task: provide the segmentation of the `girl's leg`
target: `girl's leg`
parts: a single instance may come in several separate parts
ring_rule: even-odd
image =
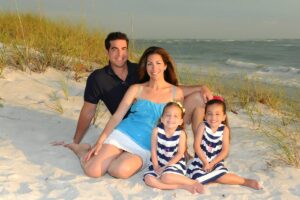
[[[194,185],[189,185],[171,184],[167,184],[163,182],[158,178],[150,175],[146,175],[145,177],[145,181],[146,185],[151,186],[149,187],[157,188],[163,190],[183,189],[184,189],[192,193],[199,193],[197,189],[198,189],[196,184]]]
[[[235,174],[229,173],[227,173],[216,180],[217,183],[226,184],[236,185],[240,185],[252,188],[257,190],[261,189],[261,187],[259,183],[255,180],[254,179],[250,179],[244,178]]]
[[[81,164],[85,174],[90,177],[98,177],[102,176],[107,172],[108,168],[113,160],[117,158],[123,151],[112,145],[108,144],[103,144],[98,154],[90,158],[90,160],[86,161],[83,160],[85,155],[89,151],[90,147],[89,145],[85,144],[74,144],[74,143],[67,146],[69,148],[79,157]]]
[[[160,178],[161,182],[168,185],[174,185],[170,187],[176,187],[178,188],[187,190],[192,193],[203,193],[204,189],[202,184],[195,180],[193,180],[185,176],[177,174],[169,173],[164,173]]]
[[[124,151],[121,155],[112,161],[108,169],[108,173],[112,176],[117,178],[126,179],[130,177],[140,170],[143,164],[143,163],[142,159],[138,156]]]

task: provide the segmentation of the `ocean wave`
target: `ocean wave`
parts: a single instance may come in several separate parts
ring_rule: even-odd
[[[294,68],[295,67],[279,66],[266,66],[268,67],[264,67],[258,71],[262,72],[275,73],[279,73],[283,74],[282,73],[294,75],[300,75],[300,69]]]
[[[254,63],[241,61],[232,59],[227,59],[225,63],[228,65],[230,65],[238,67],[239,67],[253,68],[262,67],[266,65]]]

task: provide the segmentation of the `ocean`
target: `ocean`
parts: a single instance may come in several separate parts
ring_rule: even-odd
[[[225,78],[236,75],[245,75],[249,78],[255,79],[267,83],[276,84],[290,88],[300,89],[300,39],[287,39],[265,40],[223,40],[173,39],[167,39],[165,40],[136,40],[134,43],[134,47],[138,49],[144,49],[150,46],[159,46],[165,48],[171,55],[175,61],[178,68],[183,67],[188,67],[193,70],[200,73],[208,73],[211,71],[216,71]]]

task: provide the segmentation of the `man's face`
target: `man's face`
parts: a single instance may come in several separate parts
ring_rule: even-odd
[[[113,40],[111,41],[110,42],[110,47],[107,52],[108,56],[110,62],[112,67],[116,67],[121,68],[126,66],[126,63],[128,59],[128,51],[127,44],[126,40]]]

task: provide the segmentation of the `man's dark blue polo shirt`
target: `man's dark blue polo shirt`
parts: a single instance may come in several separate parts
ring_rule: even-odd
[[[104,68],[98,69],[91,73],[88,77],[84,94],[84,101],[94,104],[97,104],[101,100],[102,100],[112,115],[115,112],[123,97],[129,87],[130,86],[138,82],[137,64],[127,61],[128,70],[128,74],[125,81],[122,80],[115,74],[110,65],[105,66]]]

